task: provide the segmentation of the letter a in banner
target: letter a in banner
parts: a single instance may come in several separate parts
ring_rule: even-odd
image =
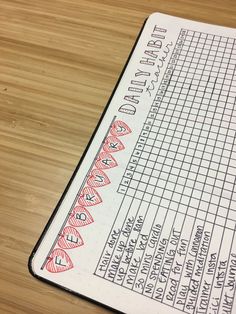
[[[116,161],[112,156],[111,154],[105,152],[101,152],[98,157],[95,163],[95,166],[99,169],[109,169],[117,166],[118,165]]]
[[[84,244],[83,241],[82,237],[81,237],[79,232],[74,228],[70,226],[68,226],[64,228],[62,233],[59,238],[58,242],[58,246],[59,246],[64,249],[69,249],[81,246]]]
[[[50,272],[55,273],[57,273],[69,270],[69,269],[73,268],[73,264],[70,258],[66,252],[61,249],[55,249],[51,254],[46,265],[46,269]]]

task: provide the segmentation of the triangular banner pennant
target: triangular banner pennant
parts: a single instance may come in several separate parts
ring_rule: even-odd
[[[122,121],[119,120],[115,121],[112,125],[110,133],[114,136],[123,136],[128,134],[131,133],[131,129]]]
[[[111,154],[110,154],[106,152],[101,152],[98,156],[96,162],[95,161],[95,166],[99,169],[109,169],[117,166],[118,165],[116,161]]]
[[[82,227],[91,223],[94,221],[91,215],[86,208],[85,208],[81,206],[76,206],[78,207],[75,207],[70,216],[69,221],[68,221],[70,225],[77,227]]]
[[[78,231],[74,228],[70,226],[68,226],[64,228],[62,233],[60,236],[57,245],[64,249],[69,249],[81,246],[84,244],[83,241],[83,240]]]
[[[73,268],[73,264],[70,258],[66,252],[64,250],[60,249],[54,249],[51,254],[46,265],[46,269],[50,272],[55,273],[57,273],[69,270],[69,269]]]
[[[96,190],[90,187],[85,187],[82,191],[79,197],[79,201],[78,201],[80,205],[85,206],[93,206],[98,204],[102,202],[102,200],[100,196]]]
[[[110,183],[110,181],[106,174],[101,170],[99,169],[96,169],[92,170],[88,178],[87,183],[89,186],[97,188],[97,187],[101,187],[106,185]]]
[[[105,142],[103,146],[103,150],[106,152],[112,153],[117,152],[124,149],[125,148],[123,144],[117,137],[113,136],[108,136],[105,141]]]

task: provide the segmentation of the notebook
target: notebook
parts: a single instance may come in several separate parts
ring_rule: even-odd
[[[138,314],[147,313],[175,314],[180,313],[235,313],[236,261],[236,241],[235,234],[236,212],[236,148],[235,144],[236,122],[235,100],[236,94],[236,78],[235,74],[236,58],[235,29],[201,23],[154,12],[146,21],[106,108],[79,164],[30,257],[29,266],[31,273],[37,278],[121,312]]]

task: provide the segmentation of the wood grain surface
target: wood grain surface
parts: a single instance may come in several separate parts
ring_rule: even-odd
[[[41,282],[32,277],[28,272],[27,265],[29,255],[76,166],[106,104],[145,18],[153,12],[160,12],[200,21],[232,27],[236,27],[236,0],[230,0],[117,0],[41,0],[37,1],[19,0],[0,0],[0,160],[0,313],[45,313],[67,314],[72,313],[110,313],[106,309]]]

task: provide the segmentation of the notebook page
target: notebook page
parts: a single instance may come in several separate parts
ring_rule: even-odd
[[[235,313],[236,253],[235,225],[236,219],[236,195],[235,191],[236,159],[235,139],[236,125],[235,99],[236,95],[236,79],[235,72],[236,60],[235,29],[200,23],[156,13],[148,18],[133,52],[90,145],[32,255],[30,263],[31,271],[38,277],[125,313]]]

